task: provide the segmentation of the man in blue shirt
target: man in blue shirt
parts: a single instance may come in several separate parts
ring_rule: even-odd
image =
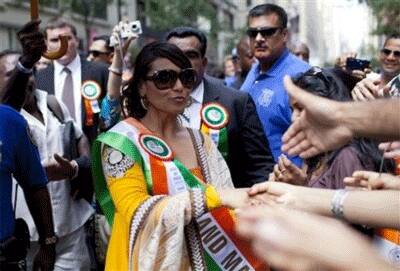
[[[283,79],[284,75],[294,76],[298,73],[308,70],[310,66],[289,52],[287,48],[288,33],[287,26],[287,15],[284,9],[274,4],[263,4],[255,7],[249,12],[248,19],[248,28],[247,33],[250,39],[250,45],[253,53],[259,62],[253,65],[242,86],[241,90],[249,92],[256,104],[256,108],[269,141],[270,147],[276,162],[281,154],[281,138],[291,123],[291,111],[288,97],[283,84]],[[296,165],[300,166],[303,163],[299,157],[289,157]]]

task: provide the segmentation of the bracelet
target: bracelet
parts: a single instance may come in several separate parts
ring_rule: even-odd
[[[53,235],[53,236],[45,238],[46,239],[39,239],[39,244],[42,245],[52,245],[57,243],[58,241],[58,237],[55,235]]]
[[[195,188],[190,190],[190,197],[192,209],[192,218],[197,218],[204,214],[206,211],[205,201],[204,197],[204,193],[201,189],[197,188]]]
[[[344,201],[348,194],[348,191],[344,189],[339,189],[341,190],[336,190],[332,199],[331,204],[331,211],[334,216],[339,219],[344,219],[344,209],[343,205]]]
[[[114,74],[118,76],[122,76],[122,69],[115,68],[113,67],[109,67],[108,70]]]
[[[29,75],[33,73],[33,69],[29,69],[23,66],[21,62],[19,61],[18,60],[16,67],[18,70],[19,71],[26,74],[30,74]]]

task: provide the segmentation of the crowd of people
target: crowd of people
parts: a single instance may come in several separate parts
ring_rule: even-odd
[[[0,55],[0,270],[357,270],[397,270],[400,266],[400,176],[400,83],[400,36],[395,33],[387,37],[379,53],[379,72],[373,72],[369,66],[356,69],[349,67],[348,60],[356,57],[355,53],[343,54],[333,67],[312,67],[309,63],[310,51],[306,44],[298,42],[289,48],[288,19],[285,9],[274,4],[261,4],[249,10],[246,34],[238,40],[234,55],[224,59],[225,80],[207,75],[207,37],[201,30],[181,25],[168,31],[162,40],[145,44],[131,65],[127,63],[130,45],[139,35],[121,38],[121,21],[110,34],[94,37],[86,57],[78,51],[79,40],[74,24],[59,18],[49,21],[41,32],[38,20],[26,23],[17,34],[23,51],[4,50]],[[60,59],[48,60],[41,55],[47,50],[57,50],[62,35],[68,38],[68,49]],[[118,43],[111,47],[110,39]]]

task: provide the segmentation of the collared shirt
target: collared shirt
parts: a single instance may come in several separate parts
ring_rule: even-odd
[[[12,183],[11,174],[15,177],[20,185],[25,189],[40,187],[44,187],[48,181],[41,165],[37,148],[33,143],[30,136],[27,123],[21,115],[10,107],[2,105],[0,105],[0,242],[8,238],[13,234],[14,226],[14,216],[12,204]]]
[[[64,83],[66,78],[67,74],[64,70],[64,67],[67,67],[71,72],[73,80],[74,91],[75,111],[75,119],[78,126],[82,128],[82,106],[81,85],[82,85],[81,81],[82,77],[81,70],[81,62],[78,54],[73,61],[66,66],[62,65],[56,61],[54,61],[54,84],[55,95],[58,100],[62,101],[62,95]]]
[[[54,114],[47,106],[47,93],[40,90],[35,90],[35,96],[38,107],[44,118],[44,124],[22,108],[21,113],[25,118],[29,125],[33,138],[37,145],[39,150],[41,162],[43,166],[50,162],[54,162],[54,154],[56,153],[62,157],[64,153],[63,139],[65,124],[60,122]],[[51,201],[53,214],[55,233],[59,236],[64,236],[74,231],[83,225],[87,221],[94,211],[88,202],[83,199],[77,200],[72,199],[70,192],[71,187],[69,181],[69,180],[50,181],[47,185]],[[27,222],[30,232],[32,240],[38,240],[38,234],[34,223],[28,210],[21,190],[19,190],[16,211],[17,217],[23,217]],[[66,122],[72,120],[67,108],[60,100],[58,100]],[[83,133],[80,127],[74,124],[75,138],[80,138]]]
[[[261,68],[259,63],[254,64],[248,74],[245,81],[242,86],[241,90],[248,92],[254,100],[258,114],[263,125],[264,131],[268,138],[271,150],[276,162],[281,154],[282,136],[291,124],[291,112],[289,98],[283,84],[283,79],[284,75],[293,76],[301,72],[308,70],[310,66],[293,55],[286,49],[267,72],[261,72]],[[302,160],[298,157],[288,157],[297,165],[301,166]]]
[[[186,107],[183,113],[179,116],[183,126],[186,127],[199,130],[201,126],[201,121],[200,112],[202,107],[204,95],[204,81],[202,81],[196,89],[192,91],[193,92],[189,95],[192,97],[192,104],[188,107]]]

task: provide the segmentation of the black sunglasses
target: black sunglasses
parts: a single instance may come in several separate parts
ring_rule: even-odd
[[[251,38],[256,38],[259,32],[261,35],[261,36],[265,38],[273,36],[277,31],[281,29],[281,27],[260,27],[258,28],[248,28],[247,31],[247,35]]]
[[[317,66],[314,66],[305,72],[303,72],[299,73],[292,77],[293,82],[295,82],[295,83],[300,80],[303,76],[309,76],[316,77],[323,81],[326,87],[329,87],[327,86],[331,85],[331,79],[330,81],[324,72],[321,68]]]
[[[149,80],[153,82],[156,87],[161,90],[169,89],[174,87],[179,77],[179,79],[184,87],[190,89],[194,87],[197,77],[195,69],[190,68],[181,70],[179,73],[177,71],[168,69],[156,71],[153,75],[145,77],[145,80]]]
[[[394,56],[394,57],[399,58],[400,58],[400,51],[392,50],[384,48],[382,50],[381,48],[381,53],[386,54],[384,55],[389,56],[392,52]]]
[[[90,50],[89,53],[89,55],[93,55],[93,57],[98,57],[100,55],[105,54],[103,55],[107,55],[110,54],[106,52],[102,52],[94,50]]]

